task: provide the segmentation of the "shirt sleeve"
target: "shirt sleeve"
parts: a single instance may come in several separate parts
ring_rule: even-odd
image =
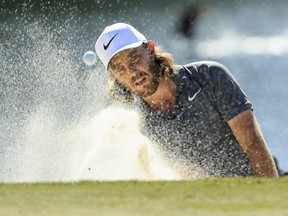
[[[240,85],[235,78],[226,67],[221,64],[214,62],[209,63],[200,65],[198,68],[199,72],[203,75],[206,83],[209,87],[212,92],[218,110],[222,116],[225,121],[229,121],[230,120],[239,114],[248,109],[252,109],[252,103],[248,99],[246,95],[242,89]]]

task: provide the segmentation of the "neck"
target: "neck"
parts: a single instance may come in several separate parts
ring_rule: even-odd
[[[176,84],[172,78],[168,78],[162,77],[160,79],[159,85],[155,93],[150,96],[142,98],[155,110],[171,112],[174,110],[174,105],[176,88]]]

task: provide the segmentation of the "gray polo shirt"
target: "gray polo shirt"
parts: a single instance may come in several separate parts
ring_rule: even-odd
[[[180,66],[176,69],[174,79],[177,85],[176,96],[173,113],[165,113],[153,110],[143,100],[141,106],[143,132],[155,142],[164,156],[171,164],[176,163],[178,160],[185,161],[186,166],[197,167],[201,168],[208,176],[215,177],[250,176],[253,174],[250,162],[235,138],[227,122],[229,120],[248,109],[252,109],[252,105],[231,73],[222,65],[216,62],[203,61],[189,64],[184,66]]]

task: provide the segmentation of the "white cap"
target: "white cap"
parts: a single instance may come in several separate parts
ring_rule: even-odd
[[[123,23],[117,23],[106,27],[102,33],[97,40],[95,46],[96,52],[99,58],[107,69],[109,63],[113,56],[120,52],[121,51],[128,49],[135,48],[141,46],[141,44],[145,42],[146,43],[147,41],[144,35],[140,33],[140,32],[130,25]]]

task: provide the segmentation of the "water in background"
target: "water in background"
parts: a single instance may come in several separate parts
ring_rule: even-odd
[[[226,65],[236,77],[253,103],[255,112],[272,153],[278,160],[281,169],[288,170],[288,133],[286,108],[287,98],[286,84],[288,80],[287,66],[288,48],[288,16],[285,10],[286,1],[263,1],[224,3],[213,4],[208,1],[185,1],[181,2],[167,1],[152,3],[152,1],[90,1],[64,1],[58,2],[34,1],[1,2],[0,80],[1,84],[0,165],[0,182],[59,181],[75,181],[84,179],[105,180],[130,179],[178,179],[179,177],[163,164],[149,140],[138,131],[138,114],[133,110],[112,106],[106,98],[105,89],[107,78],[100,62],[93,66],[85,66],[81,59],[86,51],[93,50],[96,39],[106,25],[116,22],[128,22],[143,32],[148,38],[152,39],[174,55],[176,63],[183,64],[199,60],[216,60]],[[194,23],[182,24],[193,18]]]

